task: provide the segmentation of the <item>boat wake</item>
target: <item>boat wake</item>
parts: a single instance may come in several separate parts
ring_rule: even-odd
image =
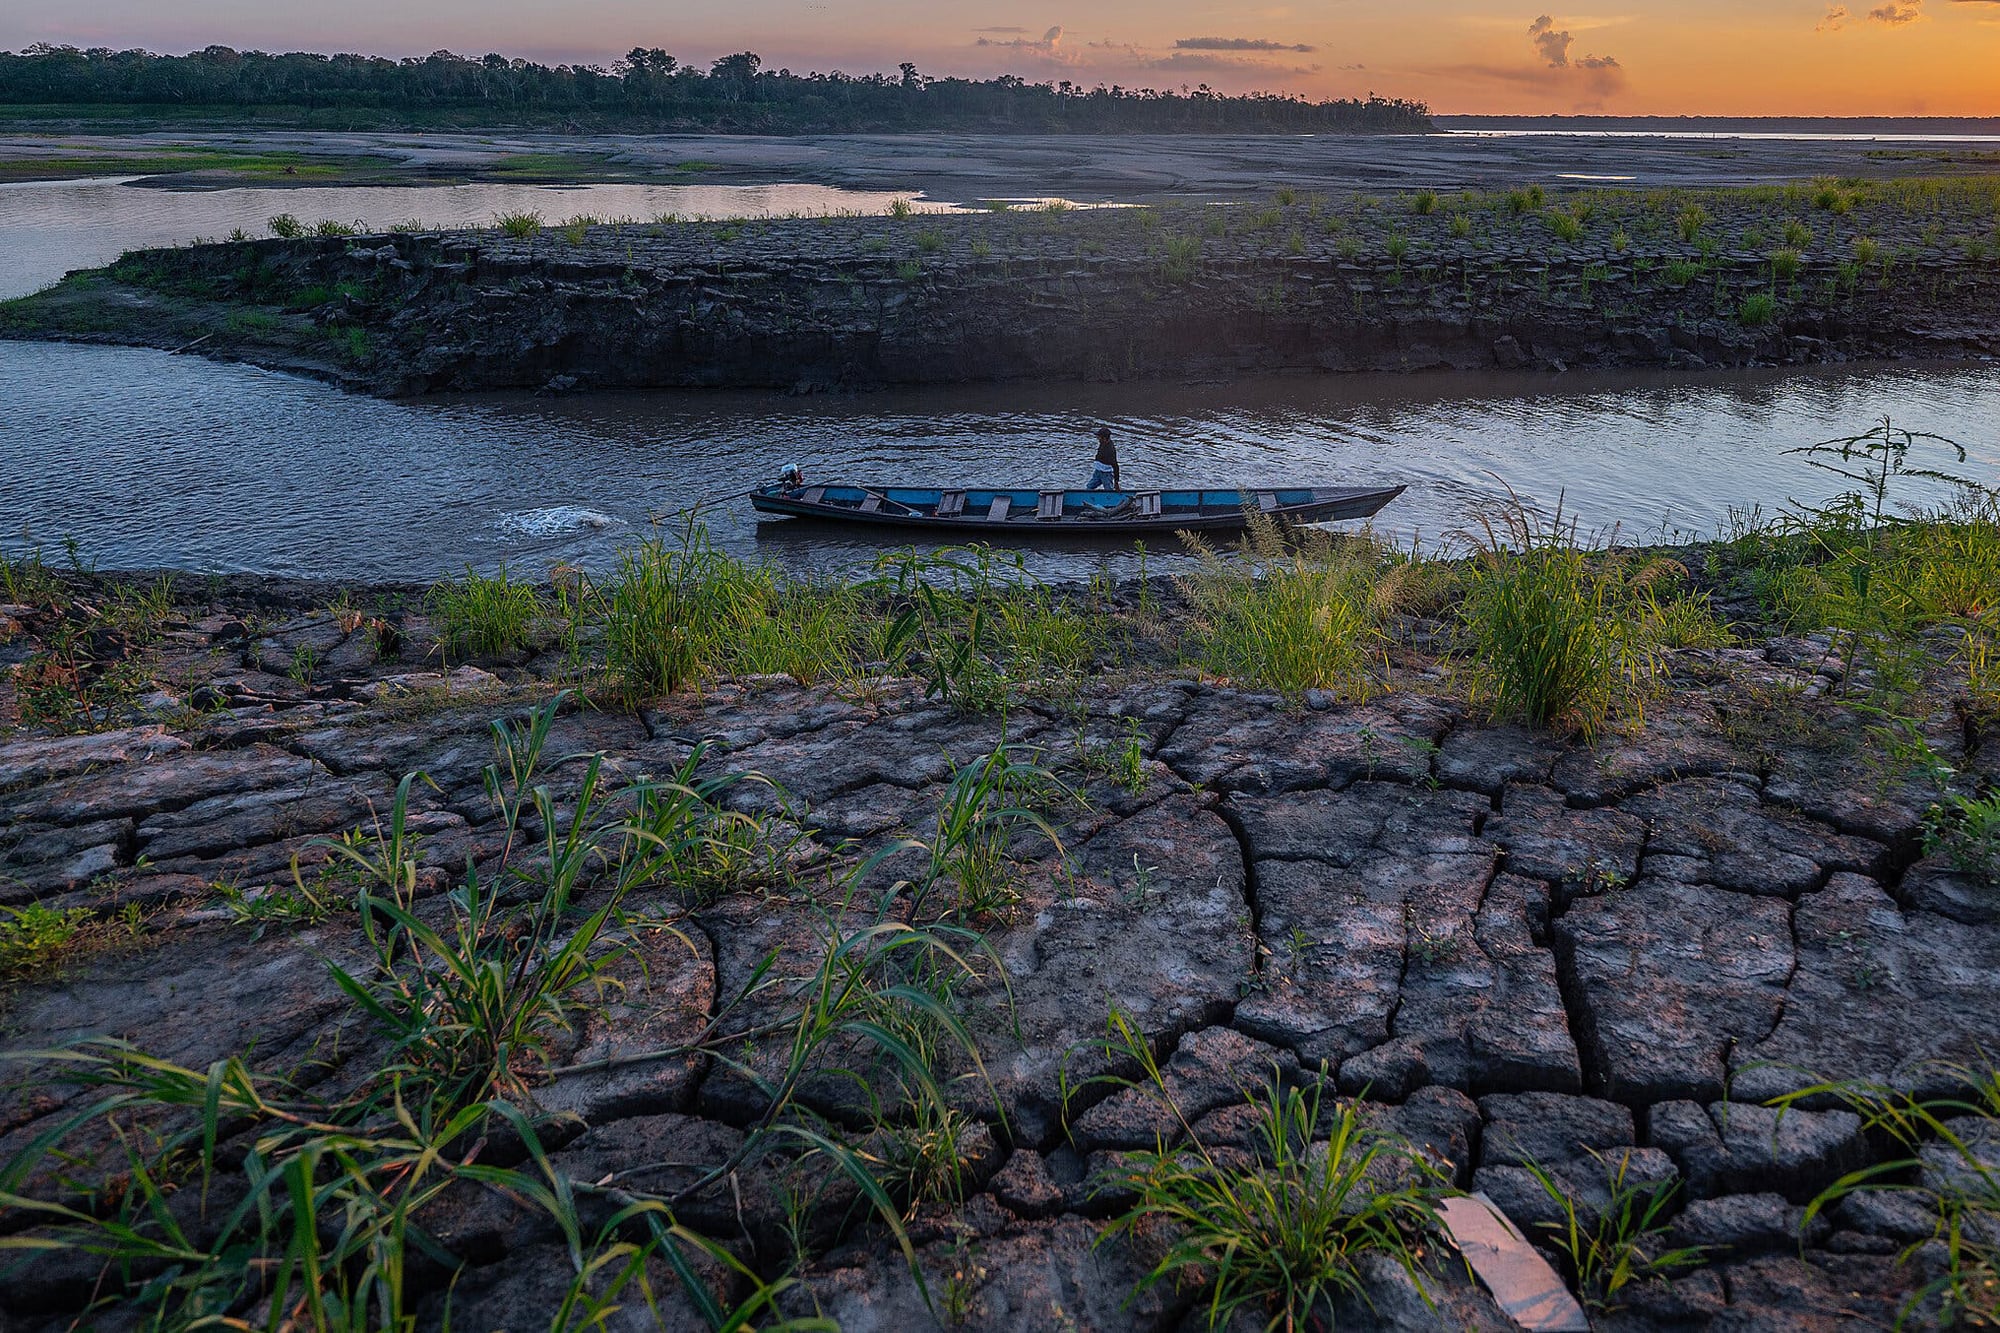
[[[510,535],[538,538],[556,537],[586,531],[600,531],[623,522],[619,519],[582,506],[565,505],[539,509],[503,513],[496,522],[500,530]]]

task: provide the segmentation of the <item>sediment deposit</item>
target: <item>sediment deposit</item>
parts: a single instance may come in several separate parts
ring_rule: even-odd
[[[0,334],[144,343],[305,370],[378,394],[450,390],[761,387],[785,390],[1026,379],[1210,378],[1249,373],[1495,367],[1788,365],[1870,358],[2000,354],[2000,244],[1992,188],[1981,182],[1830,183],[1739,191],[1409,196],[1331,200],[1282,192],[1275,203],[934,216],[608,225],[588,219],[518,231],[249,240],[137,254],[0,310]]]
[[[930,836],[951,775],[1005,739],[1030,750],[1082,798],[1051,807],[1066,854],[1026,839],[1021,902],[983,924],[993,951],[958,998],[993,1081],[961,1160],[963,1205],[916,1209],[909,1230],[934,1295],[951,1290],[962,1327],[1198,1328],[1201,1291],[1164,1286],[1126,1303],[1150,1259],[1136,1241],[1099,1239],[1127,1198],[1104,1184],[1126,1153],[1183,1135],[1153,1099],[1089,1077],[1112,1071],[1096,1046],[1114,1009],[1144,1034],[1196,1136],[1218,1148],[1252,1149],[1243,1103],[1268,1078],[1319,1083],[1430,1153],[1456,1185],[1485,1192],[1525,1230],[1560,1219],[1527,1164],[1601,1207],[1608,1159],[1636,1180],[1679,1182],[1673,1240],[1708,1247],[1702,1267],[1632,1288],[1600,1328],[1884,1326],[1938,1268],[1916,1177],[1806,1219],[1817,1192],[1893,1149],[1830,1098],[1777,1115],[1765,1101],[1825,1078],[1941,1088],[1940,1061],[1975,1059],[2000,1028],[2000,899],[1922,846],[1934,785],[1880,748],[1847,698],[1864,683],[1829,638],[1763,635],[1734,647],[1673,652],[1669,688],[1635,721],[1588,745],[1495,722],[1420,670],[1368,703],[1278,697],[1196,680],[1106,679],[1072,699],[1027,699],[1003,718],[953,712],[908,680],[809,689],[782,678],[734,682],[634,709],[569,705],[548,740],[555,809],[574,801],[590,754],[615,781],[675,771],[702,745],[705,770],[762,774],[728,800],[796,832],[797,881],[689,906],[657,892],[633,902],[660,921],[604,1008],[581,1009],[546,1061],[570,1071],[533,1080],[553,1170],[586,1185],[669,1191],[740,1149],[761,1108],[740,1067],[699,1052],[618,1068],[591,1061],[693,1037],[729,1001],[747,1028],[783,1013],[788,992],[752,988],[761,959],[807,977],[833,923],[866,913],[814,869],[855,865],[899,835]],[[4,991],[7,1045],[21,1050],[110,1033],[194,1069],[243,1052],[322,1091],[360,1085],[387,1053],[327,971],[366,961],[352,911],[302,923],[249,920],[243,905],[327,863],[323,837],[374,827],[405,772],[429,775],[411,793],[421,910],[435,914],[448,883],[503,856],[501,818],[481,773],[496,758],[488,725],[551,695],[554,654],[445,665],[426,619],[385,594],[379,618],[329,612],[295,589],[247,600],[240,581],[165,621],[137,706],[94,733],[0,739],[0,902],[86,910],[103,924],[94,944]],[[895,1247],[820,1164],[774,1152],[680,1202],[681,1214],[769,1276],[807,1255],[786,1308],[823,1311],[850,1329],[927,1327],[931,1316]],[[419,1219],[458,1262],[453,1327],[545,1327],[573,1271],[560,1235],[518,1197],[456,1186]],[[1461,1266],[1436,1262],[1429,1309],[1394,1265],[1365,1266],[1374,1309],[1350,1308],[1360,1327],[1511,1326]],[[92,1294],[94,1264],[74,1254],[33,1261],[0,1298],[18,1328],[55,1327]],[[2000,733],[1946,706],[1920,723],[1932,754],[1962,772],[2000,779]],[[85,1091],[40,1079],[0,1101],[0,1154],[12,1155],[78,1105]],[[43,608],[3,607],[15,660],[58,628]],[[854,1088],[827,1084],[808,1098],[839,1124],[852,1119]],[[438,1315],[450,1271],[428,1261],[412,1272]],[[1137,770],[1114,782],[1098,759],[1131,742]],[[668,1317],[692,1328],[693,1310],[662,1273]],[[891,864],[867,877],[869,907],[895,876]],[[802,1234],[795,1199],[819,1191]],[[771,1049],[729,1052],[762,1069]]]

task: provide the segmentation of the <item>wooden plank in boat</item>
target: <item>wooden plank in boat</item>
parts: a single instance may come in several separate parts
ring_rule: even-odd
[[[1157,517],[1162,513],[1162,497],[1160,492],[1146,492],[1137,494],[1135,498],[1138,516],[1146,518]]]
[[[1008,518],[1012,503],[1011,496],[1005,495],[1000,495],[993,500],[986,515],[987,520],[993,522],[1002,522]]]
[[[1062,518],[1066,493],[1060,490],[1050,491],[1045,490],[1040,493],[1037,516],[1040,521],[1057,520]]]
[[[956,517],[962,515],[966,506],[966,493],[961,490],[948,490],[942,492],[934,513],[939,517]]]
[[[1258,506],[1262,512],[1269,513],[1278,508],[1278,501],[1275,492],[1264,491],[1257,493]]]
[[[878,493],[870,492],[859,506],[860,513],[874,513],[879,511],[883,503],[884,497]]]
[[[823,502],[826,488],[822,486],[816,486],[805,491],[799,497],[805,504],[818,504]]]

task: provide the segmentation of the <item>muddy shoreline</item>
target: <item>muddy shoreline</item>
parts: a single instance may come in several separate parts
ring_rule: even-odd
[[[528,219],[518,230],[252,240],[139,253],[0,308],[0,334],[150,345],[318,374],[367,392],[394,395],[479,389],[754,388],[797,390],[993,380],[1197,379],[1255,372],[1645,366],[1684,368],[1818,364],[1863,359],[1989,357],[2000,353],[2000,233],[1992,186],[1962,181],[1803,185],[1738,191],[1548,192],[1325,197],[1283,190],[1267,204],[990,213],[986,215],[633,223]]]

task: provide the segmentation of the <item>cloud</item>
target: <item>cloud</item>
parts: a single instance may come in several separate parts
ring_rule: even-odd
[[[1190,82],[1213,79],[1223,87],[1258,84],[1266,86],[1287,79],[1321,74],[1321,65],[1282,59],[1289,55],[1304,55],[1316,50],[1312,45],[1243,37],[1193,37],[1177,40],[1171,49],[1163,50],[1114,39],[1083,39],[1056,24],[1037,36],[1014,28],[1015,36],[996,28],[975,29],[974,45],[1023,72],[1031,69],[1053,77],[1091,75],[1109,79],[1160,75],[1183,76]]]
[[[1176,50],[1166,55],[1144,60],[1145,69],[1190,73],[1251,73],[1263,75],[1307,75],[1319,72],[1319,65],[1286,65],[1266,60],[1237,58],[1225,54]],[[1280,48],[1289,51],[1297,48]]]
[[[1815,26],[1814,32],[1837,32],[1844,28],[1849,18],[1849,11],[1845,5],[1833,5],[1828,8],[1824,16]]]
[[[1575,39],[1569,25],[1559,26],[1557,18],[1544,13],[1533,20],[1526,32],[1534,56],[1524,63],[1469,64],[1430,68],[1417,71],[1438,78],[1466,82],[1499,84],[1567,99],[1575,111],[1600,111],[1608,100],[1626,90],[1628,73],[1620,60],[1613,55],[1575,52]],[[1591,26],[1603,26],[1615,20],[1594,20]]]
[[[1553,80],[1557,87],[1566,88],[1579,98],[1578,108],[1601,106],[1604,100],[1624,90],[1627,76],[1621,63],[1615,56],[1590,53],[1573,56],[1574,36],[1567,28],[1558,28],[1553,16],[1543,13],[1530,24],[1527,34],[1536,56],[1542,63],[1542,69],[1537,72],[1543,81]]]
[[[1024,37],[1007,40],[996,40],[983,36],[977,39],[975,46],[1006,48],[1038,52],[1050,56],[1057,54],[1063,40],[1065,32],[1063,25],[1057,24],[1047,29],[1039,39]],[[1023,31],[1018,28],[1010,31]]]
[[[1538,55],[1551,70],[1575,69],[1604,71],[1622,68],[1616,57],[1588,54],[1572,59],[1570,53],[1574,43],[1573,33],[1566,29],[1558,30],[1552,17],[1545,14],[1535,18],[1529,29],[1529,37]]]
[[[1569,52],[1574,40],[1572,34],[1566,30],[1556,30],[1552,16],[1545,14],[1535,18],[1529,29],[1529,36],[1538,54],[1550,68],[1566,68],[1569,64]]]
[[[1316,48],[1308,44],[1289,44],[1272,40],[1237,37],[1192,37],[1177,40],[1174,44],[1175,50],[1259,52],[1281,52],[1312,53]]]
[[[1925,16],[1922,11],[1923,0],[1887,0],[1884,4],[1868,11],[1867,17],[1869,21],[1891,26],[1901,26],[1922,20]]]
[[[1577,111],[1601,107],[1605,99],[1623,90],[1626,82],[1625,70],[1614,58],[1591,57],[1589,65],[1577,60],[1561,71],[1530,65],[1463,64],[1432,67],[1418,67],[1415,72],[1460,82],[1488,82],[1519,88],[1571,94]]]

